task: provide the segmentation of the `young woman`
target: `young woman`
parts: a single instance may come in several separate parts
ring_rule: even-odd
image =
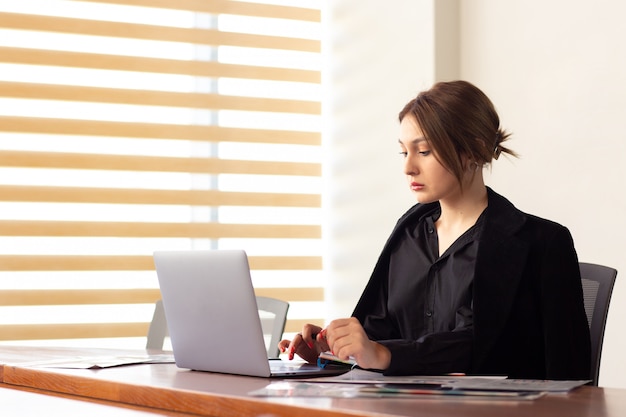
[[[291,341],[283,340],[278,347],[291,358],[296,354],[313,363],[321,351],[329,350],[342,359],[353,357],[361,367],[380,370],[389,375],[461,373],[544,379],[588,379],[590,374],[590,338],[584,306],[578,261],[570,232],[559,224],[521,212],[502,196],[485,186],[482,169],[503,153],[516,154],[502,144],[510,135],[500,127],[499,118],[492,103],[483,92],[468,82],[456,81],[437,84],[408,103],[399,114],[400,130],[399,144],[404,160],[404,171],[418,202],[401,217],[384,247],[370,279],[351,317],[332,321],[325,329],[309,324]]]

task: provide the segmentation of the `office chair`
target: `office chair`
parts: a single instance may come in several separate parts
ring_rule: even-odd
[[[279,342],[281,341],[285,326],[289,306],[288,302],[274,298],[257,296],[256,299],[261,321],[264,336],[267,338],[269,334],[269,342],[265,341],[268,353],[268,358],[278,358],[280,353],[278,346]]]
[[[268,358],[275,358],[279,356],[278,344],[282,337],[286,322],[289,303],[285,301],[268,297],[257,296],[256,299],[264,335],[266,339],[266,343],[268,354]],[[155,349],[159,350],[163,348],[164,341],[168,334],[167,324],[164,310],[162,300],[158,300],[155,304],[155,308],[152,320],[149,327],[147,338],[146,349]],[[269,336],[269,343],[267,340]]]
[[[163,349],[165,339],[169,334],[162,300],[158,299],[156,302],[152,320],[149,326],[147,337],[146,349],[155,349],[159,350]]]
[[[579,264],[582,281],[584,303],[590,329],[591,343],[591,377],[592,381],[589,385],[598,386],[600,363],[605,327],[607,319],[610,300],[617,273],[617,270],[606,266],[581,262]]]

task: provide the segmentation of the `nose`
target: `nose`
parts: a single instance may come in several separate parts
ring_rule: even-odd
[[[409,176],[412,175],[419,173],[419,170],[415,163],[416,162],[412,159],[410,155],[408,155],[404,158],[403,167],[404,174]]]

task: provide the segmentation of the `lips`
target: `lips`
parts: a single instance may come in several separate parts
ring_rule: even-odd
[[[423,189],[424,188],[424,184],[419,183],[415,182],[411,182],[410,184],[410,188],[414,191],[419,191]]]

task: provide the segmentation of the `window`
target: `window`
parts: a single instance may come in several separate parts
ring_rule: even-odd
[[[113,337],[110,344],[142,347],[155,300],[160,298],[151,256],[154,250],[243,248],[248,252],[257,293],[285,299],[292,303],[286,332],[296,332],[304,321],[323,323],[323,286],[321,267],[320,11],[317,2],[291,1],[292,5],[226,0],[116,0],[82,1],[63,0],[23,1],[0,0],[0,275],[0,340],[22,344],[24,340],[53,339],[75,340],[83,345]]]

